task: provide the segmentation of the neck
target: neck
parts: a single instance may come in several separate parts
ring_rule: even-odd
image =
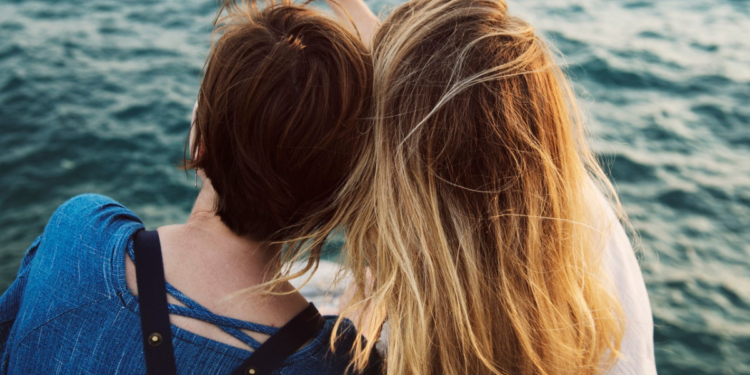
[[[237,261],[246,261],[251,260],[253,264],[260,265],[265,269],[272,258],[272,250],[269,246],[237,234],[226,225],[216,213],[214,205],[216,194],[210,181],[200,174],[202,183],[201,189],[188,219],[184,226],[185,231],[192,236],[197,235],[205,238],[216,244],[215,249],[220,249],[228,259],[233,259]]]
[[[217,215],[214,208],[214,204],[216,197],[216,193],[209,180],[202,178],[201,181],[201,189],[192,209],[191,213],[187,221],[187,225],[200,223],[200,226],[206,229],[212,228],[211,229],[222,232],[227,231],[232,232],[221,220]]]

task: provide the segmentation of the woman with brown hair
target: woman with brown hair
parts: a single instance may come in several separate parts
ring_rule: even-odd
[[[396,8],[377,31],[377,20],[360,0],[340,0],[340,13],[359,14],[360,30],[373,30],[374,94],[371,126],[363,155],[343,193],[341,211],[348,223],[346,261],[357,286],[351,300],[342,306],[368,340],[362,347],[355,345],[355,362],[361,369],[379,335],[384,345],[387,374],[654,374],[651,313],[645,287],[635,256],[615,212],[620,212],[616,194],[589,149],[578,108],[567,79],[544,41],[526,21],[510,15],[503,0],[413,0]]]
[[[110,198],[91,194],[75,197],[57,209],[40,237],[30,246],[15,281],[0,300],[0,372],[7,374],[239,374],[342,374],[350,363],[349,350],[358,333],[349,325],[334,327],[335,318],[323,318],[285,279],[276,277],[289,259],[300,252],[300,246],[283,246],[279,243],[309,240],[309,253],[319,256],[324,238],[338,225],[331,204],[351,172],[362,140],[361,119],[369,113],[372,70],[370,55],[356,35],[314,9],[284,1],[258,8],[254,2],[228,1],[222,11],[200,89],[186,167],[196,170],[203,183],[187,223],[147,231],[135,214]],[[237,293],[248,290],[269,293]]]

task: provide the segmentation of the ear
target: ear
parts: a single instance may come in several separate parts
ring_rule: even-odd
[[[206,146],[205,142],[201,139],[200,143],[193,154],[194,155],[191,155],[193,161],[195,161],[200,160],[203,156],[205,152]],[[192,150],[192,143],[194,139],[193,136],[193,132],[191,129],[190,142],[190,146]]]
[[[202,159],[203,156],[205,152],[206,146],[204,141],[202,140],[201,140],[199,148],[196,151],[197,155],[197,159],[195,160]]]

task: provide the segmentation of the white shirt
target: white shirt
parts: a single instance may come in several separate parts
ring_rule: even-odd
[[[623,228],[612,209],[608,208],[607,217],[609,221],[609,239],[605,248],[602,261],[605,269],[605,273],[613,284],[621,303],[626,319],[624,336],[621,345],[621,357],[610,370],[605,373],[609,375],[656,375],[656,371],[653,342],[653,321],[651,308],[645,284],[635,253]]]

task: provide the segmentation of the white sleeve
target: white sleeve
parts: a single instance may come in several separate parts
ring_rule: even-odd
[[[605,271],[613,284],[620,300],[626,318],[624,335],[621,345],[621,357],[609,371],[605,375],[656,375],[653,341],[653,321],[651,308],[644,280],[636,257],[627,235],[612,209],[606,206],[609,211],[607,216],[610,220],[609,230],[610,235],[602,260]]]

